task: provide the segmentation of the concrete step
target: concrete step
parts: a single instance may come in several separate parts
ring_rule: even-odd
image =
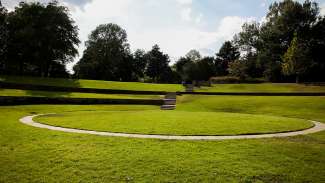
[[[176,105],[176,99],[164,99],[164,105]]]
[[[162,105],[161,108],[161,110],[172,110],[176,109],[176,105]]]

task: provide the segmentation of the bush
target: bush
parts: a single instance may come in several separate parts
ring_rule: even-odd
[[[210,79],[212,84],[231,84],[248,83],[261,83],[265,82],[265,80],[260,78],[252,78],[240,79],[239,77],[231,76],[224,76],[220,77],[213,77]]]

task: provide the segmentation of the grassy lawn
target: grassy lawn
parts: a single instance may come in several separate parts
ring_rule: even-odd
[[[216,112],[201,112],[171,111],[148,110],[146,111],[92,111],[72,112],[60,113],[56,115],[44,116],[38,117],[36,121],[56,126],[91,130],[115,132],[150,134],[186,135],[228,135],[251,134],[256,134],[291,131],[299,130],[312,127],[311,123],[305,120],[290,118],[262,115],[240,114]]]
[[[4,81],[12,83],[29,84],[45,85],[50,86],[71,87],[92,88],[106,89],[127,90],[150,91],[170,91],[172,92],[181,91],[185,90],[183,86],[179,84],[154,84],[150,83],[130,82],[118,82],[110,81],[88,80],[84,80],[62,79],[46,78],[28,77],[24,77],[4,76],[0,76],[0,81]]]
[[[22,106],[0,107],[0,182],[324,182],[325,178],[325,132],[310,135],[285,138],[279,138],[248,140],[204,141],[177,141],[102,137],[91,135],[71,134],[40,129],[24,125],[18,122],[19,117],[33,113],[41,113],[54,112],[58,113],[88,111],[103,111],[118,110],[122,111],[153,110],[158,107],[144,106],[88,106],[37,105],[33,106]],[[283,111],[284,115],[288,111]]]
[[[24,116],[37,113],[56,113],[64,115],[38,119],[58,125],[77,125],[81,127],[94,128],[121,131],[129,130],[129,132],[144,131],[151,133],[165,133],[185,134],[202,133],[237,134],[254,132],[254,133],[306,127],[305,119],[314,120],[325,122],[325,97],[279,97],[183,95],[178,97],[177,109],[173,111],[159,111],[159,106],[117,105],[45,105],[11,106],[0,107],[0,182],[154,182],[325,182],[325,132],[307,135],[283,138],[212,141],[179,141],[109,137],[81,134],[73,134],[36,128],[19,123],[19,119]],[[0,90],[0,95],[30,95],[29,91]],[[40,96],[55,95],[55,93],[35,93],[31,94]],[[100,119],[91,125],[89,120],[94,118]],[[68,93],[67,97],[84,94]]]
[[[99,98],[120,99],[158,99],[163,98],[163,96],[157,95],[144,95],[124,94],[105,94],[87,93],[67,92],[56,92],[42,91],[26,90],[6,89],[0,89],[0,96],[23,96],[44,97],[61,97],[82,98]]]
[[[289,83],[291,84],[285,83],[265,83],[261,84],[216,84],[211,87],[202,87],[199,89],[194,90],[196,91],[211,92],[325,92],[325,86],[309,86],[302,84],[297,84]]]
[[[266,97],[262,96],[216,96],[194,95],[184,95],[177,98],[177,110],[194,111],[222,112],[238,113],[259,114],[266,114],[276,116],[290,117],[297,118],[316,120],[323,122],[325,122],[325,97],[317,97],[275,96],[270,96]]]

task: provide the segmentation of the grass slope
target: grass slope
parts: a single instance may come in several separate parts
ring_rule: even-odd
[[[270,96],[266,97],[262,96],[216,96],[194,95],[184,95],[177,98],[177,110],[194,111],[224,112],[238,113],[259,114],[266,114],[276,116],[290,117],[306,119],[317,120],[325,122],[325,97],[321,97],[281,96]]]
[[[313,126],[311,123],[305,120],[290,118],[261,115],[240,114],[216,112],[200,112],[172,111],[149,110],[145,111],[95,111],[97,112],[89,111],[61,113],[54,115],[37,117],[36,121],[56,126],[90,130],[116,132],[130,133],[151,134],[180,135],[228,135],[251,134],[257,134],[293,131],[309,128]]]
[[[157,95],[144,95],[124,94],[105,94],[87,93],[67,92],[58,92],[42,91],[26,90],[6,89],[0,89],[0,96],[23,96],[44,97],[61,97],[82,98],[99,98],[120,99],[158,99],[163,98],[163,96]]]
[[[154,84],[150,83],[130,82],[119,82],[111,81],[89,80],[84,80],[62,79],[46,78],[28,77],[24,77],[4,76],[0,76],[0,81],[10,82],[11,83],[30,84],[45,85],[49,86],[72,87],[91,88],[106,89],[123,90],[127,90],[150,91],[172,91],[170,92],[182,91],[184,90],[183,86],[179,84]]]
[[[21,117],[33,113],[80,111],[103,110],[151,110],[156,108],[147,106],[62,106],[41,105],[35,106],[0,107],[0,182],[130,182],[299,182],[325,182],[325,132],[310,135],[285,138],[279,138],[252,140],[209,141],[177,141],[99,137],[92,135],[71,134],[40,129],[24,125],[17,121]]]
[[[262,84],[216,84],[211,87],[202,87],[198,89],[194,91],[213,92],[325,92],[325,86],[308,86],[303,84],[283,83],[264,83]]]

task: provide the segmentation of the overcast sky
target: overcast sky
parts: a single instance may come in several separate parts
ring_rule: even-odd
[[[149,50],[154,44],[158,44],[165,53],[168,53],[173,61],[184,55],[191,49],[196,49],[200,51],[202,55],[214,55],[218,50],[224,41],[232,39],[235,33],[239,32],[243,23],[247,21],[262,21],[268,9],[269,4],[275,0],[59,0],[59,2],[69,7],[72,18],[74,19],[79,28],[79,36],[82,42],[79,46],[79,57],[75,59],[77,61],[82,54],[84,47],[84,43],[91,31],[95,29],[99,24],[110,23],[115,23],[119,25],[127,31],[129,42],[133,51],[139,48]],[[11,10],[17,5],[20,0],[1,0],[4,6]],[[321,7],[321,11],[325,16],[325,0],[317,0]],[[50,0],[40,0],[40,2],[47,2]],[[67,67],[71,70],[72,64]]]

